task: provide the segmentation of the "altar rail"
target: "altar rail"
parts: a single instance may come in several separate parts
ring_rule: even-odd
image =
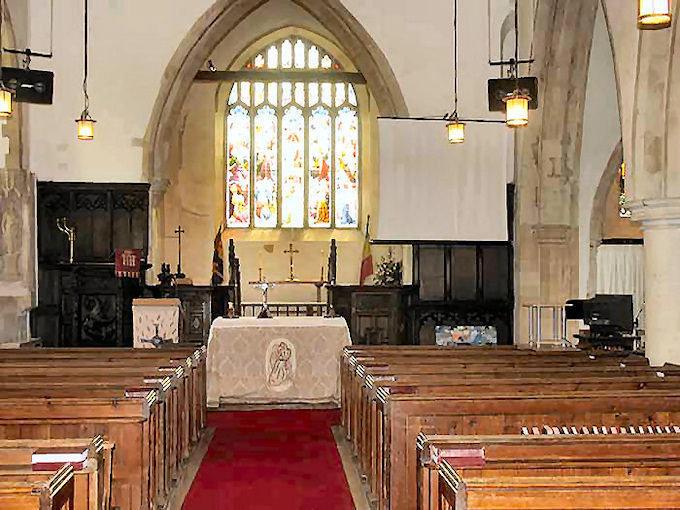
[[[272,316],[325,316],[328,309],[328,304],[319,302],[300,302],[298,303],[269,303],[269,310]],[[245,317],[254,317],[258,315],[262,308],[262,303],[258,302],[241,303],[241,314]]]

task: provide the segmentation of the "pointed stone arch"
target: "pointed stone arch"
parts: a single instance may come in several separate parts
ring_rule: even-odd
[[[147,129],[143,165],[145,177],[152,183],[152,189],[161,194],[167,181],[163,171],[164,161],[170,150],[170,134],[177,123],[182,106],[197,71],[203,67],[207,58],[225,36],[257,9],[267,4],[270,0],[217,0],[196,22],[179,46],[168,65],[155,102]],[[381,115],[409,115],[406,103],[395,76],[385,56],[371,36],[343,5],[339,0],[289,0],[306,11],[339,40],[343,42],[343,49],[366,79]]]

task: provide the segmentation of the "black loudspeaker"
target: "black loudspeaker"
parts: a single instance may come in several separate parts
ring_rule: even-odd
[[[504,112],[506,109],[503,99],[514,92],[518,81],[513,78],[506,79],[492,79],[488,80],[488,89],[489,111],[496,112]],[[536,77],[524,77],[519,79],[519,89],[521,93],[530,97],[529,109],[534,110],[538,109],[538,81]]]
[[[2,67],[2,78],[5,85],[16,92],[15,101],[20,102],[39,104],[52,104],[53,92],[54,73],[50,71],[30,70],[8,67]]]

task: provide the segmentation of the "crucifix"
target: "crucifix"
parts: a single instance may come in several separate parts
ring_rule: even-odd
[[[300,251],[293,248],[293,243],[289,243],[289,248],[288,250],[284,250],[284,254],[285,253],[289,254],[290,258],[290,273],[288,281],[295,281],[296,279],[294,275],[294,254],[300,253],[298,252]]]
[[[182,235],[186,231],[180,227],[182,226],[178,224],[178,228],[173,232],[178,235],[178,262],[177,269],[176,278],[184,278],[185,276],[181,269],[181,243]]]

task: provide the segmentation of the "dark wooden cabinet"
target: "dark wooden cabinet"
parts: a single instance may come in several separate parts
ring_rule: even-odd
[[[336,313],[345,318],[350,329],[350,335],[354,344],[380,345],[385,344],[398,345],[406,343],[406,310],[408,302],[412,295],[418,291],[415,287],[334,286],[330,288],[330,298]]]
[[[131,301],[143,294],[144,270],[140,279],[117,278],[114,273],[114,254],[116,249],[140,248],[144,262],[148,254],[149,184],[132,184],[39,182],[37,186],[38,258],[38,275],[39,281],[38,308],[32,313],[32,331],[48,346],[84,346],[91,347],[132,345],[132,330]],[[69,263],[69,240],[57,227],[57,218],[66,218],[67,225],[75,227],[74,264]]]
[[[132,300],[142,295],[143,289],[139,279],[121,278],[114,277],[114,263],[89,263],[71,264],[66,263],[54,265],[42,264],[39,271],[40,306],[34,315],[34,328],[46,346],[81,347],[115,347],[132,346]]]
[[[226,315],[229,302],[235,303],[234,287],[228,286],[204,286],[184,285],[180,284],[176,286],[161,286],[149,287],[152,296],[158,298],[179,298],[181,303],[180,318],[180,342],[202,342],[207,341],[212,322],[215,318]]]

